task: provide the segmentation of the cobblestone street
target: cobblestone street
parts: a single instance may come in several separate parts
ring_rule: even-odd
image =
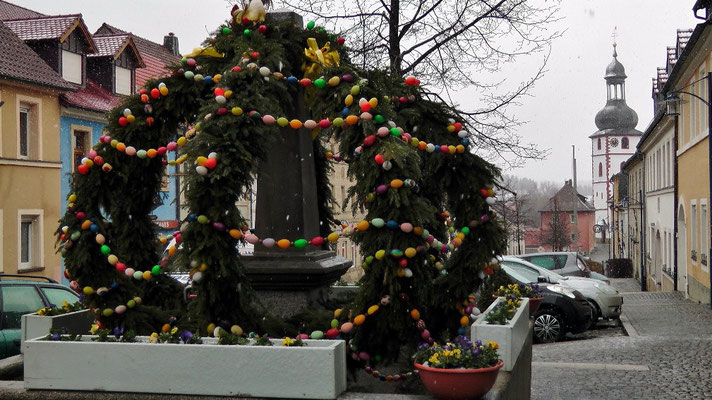
[[[620,334],[616,329],[601,329],[572,337],[587,340],[571,340],[561,343],[535,345],[533,349],[532,382],[532,399],[712,399],[712,369],[708,368],[712,360],[712,310],[707,306],[686,301],[680,292],[633,292],[629,290],[640,290],[633,279],[623,280],[612,279],[612,285],[618,288],[624,297],[622,322],[626,323],[629,336]]]

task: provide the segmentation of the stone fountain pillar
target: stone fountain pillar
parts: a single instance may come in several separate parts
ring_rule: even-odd
[[[290,127],[281,128],[274,146],[269,153],[268,158],[260,164],[257,186],[255,233],[260,238],[288,239],[292,241],[302,238],[309,240],[320,235],[316,188],[316,177],[311,132],[302,128],[296,133]],[[295,314],[310,307],[325,295],[328,289],[353,264],[348,260],[333,253],[310,245],[303,249],[290,248],[285,250],[257,245],[253,256],[244,256],[243,260],[250,283],[258,293],[264,305],[274,305],[273,312],[283,317]],[[293,21],[299,27],[303,25],[302,17],[294,12],[273,12],[268,14],[268,21],[279,23],[286,20]],[[296,118],[300,120],[312,119],[301,95],[289,119]]]

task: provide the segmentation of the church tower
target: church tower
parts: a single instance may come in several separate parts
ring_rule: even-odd
[[[635,129],[638,122],[638,115],[626,104],[625,95],[625,67],[617,60],[616,42],[613,46],[613,59],[606,69],[604,78],[606,82],[607,96],[606,105],[596,114],[595,121],[598,130],[590,136],[592,143],[592,165],[593,205],[595,209],[595,224],[600,225],[602,229],[596,233],[596,238],[600,240],[611,236],[606,232],[609,228],[611,219],[609,215],[608,199],[612,197],[612,184],[609,178],[621,171],[621,166],[636,150],[636,146],[643,133]]]

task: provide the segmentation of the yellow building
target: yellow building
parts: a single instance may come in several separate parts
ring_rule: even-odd
[[[59,94],[73,88],[6,26],[0,21],[0,130],[0,271],[9,274],[28,274],[48,276],[57,280],[61,279],[60,257],[55,251],[53,235],[62,212],[60,205],[60,113]]]
[[[708,107],[699,98],[709,102],[711,98],[707,88],[710,79],[708,72],[712,71],[712,26],[708,22],[697,25],[683,51],[677,45],[674,67],[668,64],[669,78],[660,92],[660,98],[668,98],[672,95],[677,95],[683,101],[679,104],[676,129],[677,193],[676,204],[678,289],[692,300],[706,303],[710,302],[710,193],[710,174],[708,131]],[[646,170],[646,187],[654,182],[656,170]]]

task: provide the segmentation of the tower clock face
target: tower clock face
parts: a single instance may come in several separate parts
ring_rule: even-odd
[[[611,147],[617,147],[619,142],[617,138],[612,138],[611,137],[610,142]]]

